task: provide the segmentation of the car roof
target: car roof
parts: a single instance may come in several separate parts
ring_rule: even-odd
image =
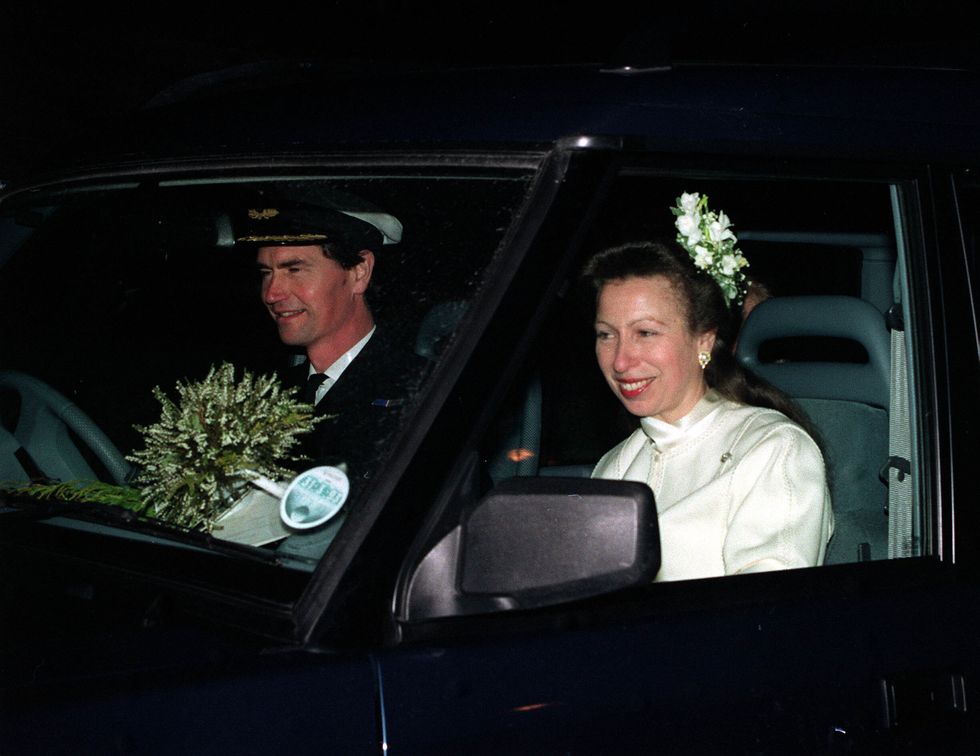
[[[971,160],[977,157],[980,81],[975,71],[940,68],[685,63],[632,65],[591,64],[477,67],[333,67],[298,61],[277,61],[199,75],[161,92],[129,118],[78,134],[72,143],[52,153],[47,167],[216,156],[222,157],[360,149],[466,148],[476,146],[540,148],[574,136],[612,137],[646,149],[702,153],[892,159]]]

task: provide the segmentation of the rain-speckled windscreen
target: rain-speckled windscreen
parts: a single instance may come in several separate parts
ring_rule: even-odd
[[[275,553],[286,564],[314,566],[369,483],[384,473],[384,460],[415,407],[529,190],[529,170],[441,170],[296,177],[135,181],[106,186],[73,186],[11,196],[0,208],[0,471],[6,512],[42,503],[47,514],[71,529],[79,517],[107,531],[126,520],[121,538],[166,538],[169,527]],[[301,393],[311,364],[329,375],[318,396]],[[267,221],[269,242],[252,239]],[[297,475],[312,467],[329,468],[318,475]]]

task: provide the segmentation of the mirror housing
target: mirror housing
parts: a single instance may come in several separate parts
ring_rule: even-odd
[[[660,567],[660,544],[656,510],[652,490],[643,483],[580,478],[540,477],[517,477],[503,480],[483,498],[463,511],[459,524],[435,544],[415,568],[407,588],[404,620],[413,623],[443,617],[542,607],[582,599],[652,581]]]

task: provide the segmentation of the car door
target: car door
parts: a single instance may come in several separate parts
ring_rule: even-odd
[[[949,214],[950,193],[922,166],[827,165],[609,154],[607,174],[595,182],[591,201],[571,179],[565,188],[578,198],[578,220],[563,246],[533,243],[504,301],[474,352],[472,374],[496,376],[479,391],[461,384],[453,395],[454,411],[474,419],[443,480],[432,512],[400,574],[387,649],[379,654],[387,746],[404,753],[615,753],[639,750],[710,752],[968,751],[975,739],[977,723],[966,702],[978,673],[976,561],[966,550],[976,537],[971,516],[959,514],[975,442],[962,426],[978,414],[973,392],[963,390],[964,373],[977,380],[975,335],[952,324],[973,321],[967,273]],[[911,414],[900,433],[911,441],[910,550],[903,559],[862,548],[839,564],[769,573],[639,585],[592,597],[572,589],[545,602],[526,602],[503,589],[493,603],[466,604],[466,547],[441,562],[439,579],[462,596],[452,607],[417,611],[412,592],[427,561],[466,524],[466,513],[487,500],[508,475],[580,474],[615,437],[615,406],[588,391],[596,376],[578,370],[589,361],[589,315],[576,319],[570,293],[583,257],[602,244],[627,236],[672,233],[668,205],[683,191],[706,191],[733,217],[736,231],[778,231],[775,251],[744,243],[750,261],[767,257],[786,295],[872,298],[884,275],[905,318],[898,337],[907,345]],[[891,263],[874,273],[858,238],[887,239]],[[880,512],[880,529],[899,513],[882,481],[880,492],[864,504]],[[803,345],[842,360],[840,343]],[[861,473],[887,479],[894,457]],[[502,473],[491,464],[501,448],[514,470]],[[544,560],[548,559],[547,533],[534,529]],[[539,434],[520,435],[531,411]],[[553,404],[577,396],[585,411]]]

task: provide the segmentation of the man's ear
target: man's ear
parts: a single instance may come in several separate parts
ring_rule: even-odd
[[[363,294],[368,288],[373,270],[375,260],[374,253],[370,250],[365,249],[359,252],[360,258],[360,262],[349,269],[352,291],[358,294]]]

